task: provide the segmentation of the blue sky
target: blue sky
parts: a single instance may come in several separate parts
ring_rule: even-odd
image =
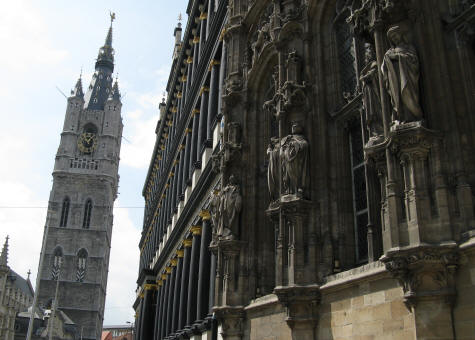
[[[28,269],[32,269],[32,282],[35,282],[47,203],[52,182],[51,174],[60,137],[67,102],[57,88],[68,95],[83,68],[83,88],[89,85],[99,47],[103,45],[109,24],[109,10],[116,12],[113,36],[113,44],[116,54],[115,64],[123,99],[124,138],[121,152],[119,197],[115,206],[124,207],[143,207],[142,189],[155,138],[154,131],[158,118],[158,104],[165,89],[170,69],[174,40],[172,35],[179,14],[186,11],[187,1],[94,1],[86,0],[73,2],[64,0],[26,1],[18,0],[2,4],[0,15],[0,95],[1,101],[0,116],[2,123],[0,127],[0,236],[2,244],[6,234],[10,235],[9,265],[18,273],[25,276]],[[132,303],[134,299],[138,266],[138,242],[142,225],[143,209],[121,208],[114,211],[115,215],[104,324],[122,324],[133,319]]]

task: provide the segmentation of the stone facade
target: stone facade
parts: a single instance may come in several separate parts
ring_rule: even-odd
[[[112,26],[110,27],[104,46],[100,49],[91,83],[85,95],[82,89],[82,80],[79,79],[68,100],[61,140],[56,156],[53,174],[53,184],[49,201],[47,218],[48,232],[44,250],[45,256],[40,277],[39,306],[50,307],[57,293],[57,307],[69,316],[77,326],[84,339],[98,339],[101,335],[105,301],[113,220],[113,205],[116,198],[119,178],[118,171],[122,131],[121,104],[117,81],[113,83],[113,71]]]
[[[0,255],[0,338],[6,340],[13,340],[15,333],[15,318],[18,313],[27,309],[31,304],[33,300],[33,296],[34,292],[29,279],[29,274],[26,280],[11,269],[8,265],[8,235],[7,237]]]
[[[474,29],[475,7],[474,1],[386,0],[362,1],[328,0],[281,0],[267,1],[237,0],[190,0],[187,10],[189,19],[182,37],[180,26],[175,31],[176,43],[167,99],[161,104],[156,143],[143,193],[146,202],[137,293],[136,308],[136,339],[392,339],[473,339],[474,279],[473,270],[475,175],[473,101],[475,72]]]

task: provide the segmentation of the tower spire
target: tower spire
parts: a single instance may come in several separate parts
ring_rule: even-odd
[[[9,240],[9,236],[7,236],[5,242],[3,246],[2,252],[0,255],[0,266],[7,266],[8,264],[8,249],[9,245],[8,242]]]
[[[112,46],[112,24],[115,19],[115,13],[110,12],[110,26],[103,46],[99,50],[95,65],[95,72],[89,87],[85,96],[85,101],[84,108],[91,110],[104,110],[104,105],[112,91],[112,74],[114,70],[114,50]]]
[[[78,79],[74,88],[71,92],[71,96],[76,97],[83,97],[84,95],[83,89],[82,86],[82,68],[81,70],[80,76]]]

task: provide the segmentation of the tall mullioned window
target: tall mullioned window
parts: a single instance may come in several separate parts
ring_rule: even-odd
[[[70,200],[67,196],[63,201],[61,213],[60,223],[60,227],[66,227],[67,225],[69,212],[70,204]]]
[[[367,261],[368,257],[367,227],[368,223],[368,207],[367,200],[366,175],[363,146],[363,141],[361,129],[361,124],[357,123],[352,126],[350,130],[351,171],[352,178],[353,194],[354,221],[356,248],[356,261],[359,263]]]
[[[83,282],[85,278],[87,263],[87,259],[88,255],[87,250],[83,248],[78,251],[77,258],[77,264],[76,281],[79,282]]]
[[[90,199],[89,198],[86,202],[84,212],[83,224],[83,228],[87,228],[87,230],[90,226],[92,210],[92,200]]]
[[[63,252],[61,247],[57,246],[54,251],[53,254],[53,259],[52,268],[51,272],[53,281],[54,280],[58,280],[59,279],[60,271],[63,259]]]

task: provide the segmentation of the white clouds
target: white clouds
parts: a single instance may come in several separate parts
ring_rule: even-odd
[[[119,323],[123,324],[127,321],[133,322],[134,311],[132,309],[132,305],[135,299],[135,293],[139,254],[138,244],[140,236],[140,232],[135,228],[130,218],[128,209],[114,209],[114,222],[110,260],[110,271],[109,271],[104,324],[112,324]],[[120,206],[119,199],[115,203],[115,207]]]
[[[10,72],[28,72],[34,65],[41,64],[48,64],[53,65],[62,60],[68,55],[67,51],[53,47],[51,43],[46,37],[45,33],[47,26],[41,17],[37,15],[35,10],[28,1],[23,1],[19,0],[2,4],[2,11],[0,11],[0,45],[4,51],[0,55],[0,63],[4,69]]]

